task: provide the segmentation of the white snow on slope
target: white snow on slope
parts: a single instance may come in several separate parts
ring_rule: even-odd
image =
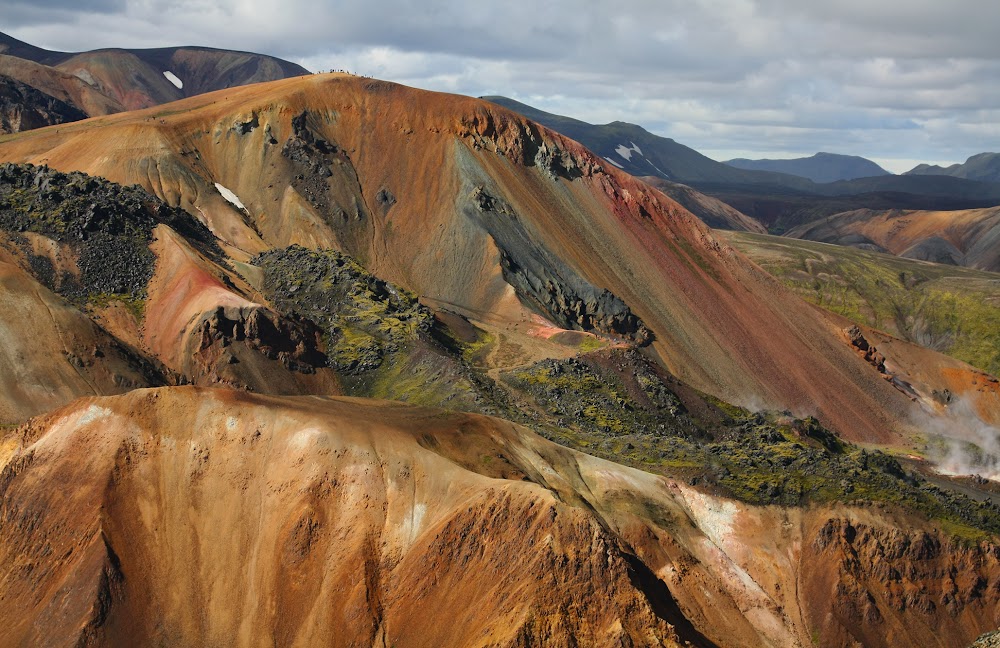
[[[164,71],[163,74],[169,82],[179,89],[183,89],[183,83],[173,72],[169,71]]]
[[[660,173],[662,177],[666,179],[670,179],[670,175],[665,172],[664,172],[651,162],[649,162],[650,165]]]
[[[215,182],[215,186],[221,195],[229,202],[241,210],[246,211],[245,207],[236,194],[224,186]]]
[[[625,146],[624,144],[620,144],[615,150],[618,154],[626,160],[631,161],[632,152],[638,153],[641,157],[643,155],[640,148],[633,142],[630,141],[631,147]]]
[[[624,169],[624,167],[620,164],[612,159],[608,157],[604,158],[613,165],[620,169]]]

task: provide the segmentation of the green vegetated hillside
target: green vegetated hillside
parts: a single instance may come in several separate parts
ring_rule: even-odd
[[[993,374],[1000,372],[1000,274],[912,260],[853,248],[766,235],[726,232],[732,244],[808,301],[853,320],[888,332],[899,337],[952,356]]]

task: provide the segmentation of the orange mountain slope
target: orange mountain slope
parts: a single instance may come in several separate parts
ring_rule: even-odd
[[[637,180],[607,166],[581,146],[490,103],[343,75],[322,75],[230,89],[139,112],[103,117],[61,127],[0,138],[0,159],[47,164],[61,170],[79,169],[124,184],[138,183],[170,203],[199,216],[223,240],[227,253],[239,262],[264,249],[296,243],[344,250],[377,275],[402,285],[434,303],[504,318],[513,326],[524,320],[527,303],[562,327],[592,329],[645,342],[669,370],[692,385],[732,402],[815,415],[849,439],[889,442],[910,423],[916,406],[852,350],[837,324],[826,320],[731,248],[715,239],[708,228],[671,200]]]
[[[955,211],[917,211],[897,210],[885,211],[859,210],[837,214],[790,230],[785,236],[866,248],[914,259],[964,266],[989,271],[1000,271],[1000,207]]]
[[[29,417],[62,405],[78,396],[115,394],[137,388],[164,384],[164,379],[155,368],[59,297],[41,285],[20,268],[16,258],[0,245],[0,309],[5,314],[0,320],[0,424],[22,421]]]
[[[983,547],[953,545],[907,520],[893,521],[876,509],[751,507],[716,498],[675,482],[574,452],[501,420],[369,400],[266,397],[222,390],[174,387],[80,401],[24,426],[2,445],[0,490],[5,504],[0,519],[0,613],[6,645],[280,645],[511,646],[547,645],[722,646],[892,645],[961,646],[997,623],[1000,562]]]

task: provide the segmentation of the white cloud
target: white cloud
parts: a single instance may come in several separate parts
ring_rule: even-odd
[[[504,94],[543,109],[595,122],[629,120],[703,151],[746,150],[754,155],[807,154],[821,150],[900,160],[963,160],[972,153],[995,148],[1000,125],[1000,52],[993,32],[1000,21],[1000,3],[966,0],[650,0],[612,3],[587,0],[538,2],[472,3],[449,0],[383,0],[323,2],[285,0],[279,12],[266,0],[100,0],[96,3],[15,0],[5,7],[5,29],[14,36],[40,46],[67,50],[197,44],[265,52],[298,61],[312,69],[343,68],[424,88],[472,95]]]

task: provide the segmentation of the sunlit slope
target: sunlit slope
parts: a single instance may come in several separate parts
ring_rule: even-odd
[[[857,322],[877,328],[920,345],[946,353],[995,375],[1000,372],[1000,274],[924,262],[854,248],[779,237],[734,233],[726,237],[738,248],[806,300]]]
[[[995,625],[1000,564],[989,546],[955,544],[918,520],[898,518],[876,508],[749,506],[711,496],[686,485],[573,452],[499,419],[360,399],[280,398],[186,387],[136,391],[120,397],[82,400],[28,424],[4,447],[0,547],[0,614],[8,645],[271,645],[520,646],[541,645],[726,646],[891,645],[961,646]]]
[[[879,211],[866,209],[836,214],[795,228],[787,232],[785,236],[876,250],[908,258],[962,266],[995,272],[1000,270],[1000,206],[991,208],[954,211],[924,211],[902,210]]]
[[[125,184],[137,183],[205,220],[235,258],[294,243],[340,249],[360,260],[370,271],[436,302],[517,319],[527,303],[564,327],[592,328],[646,342],[672,372],[699,388],[735,402],[817,414],[845,436],[887,441],[908,417],[911,401],[870,371],[843,340],[839,330],[728,246],[720,243],[704,225],[668,198],[599,160],[577,144],[488,102],[415,90],[383,82],[336,74],[291,79],[204,95],[151,110],[90,120],[62,128],[12,136],[0,140],[0,158],[86,171]],[[232,192],[246,209],[241,211],[220,194],[215,183]]]

